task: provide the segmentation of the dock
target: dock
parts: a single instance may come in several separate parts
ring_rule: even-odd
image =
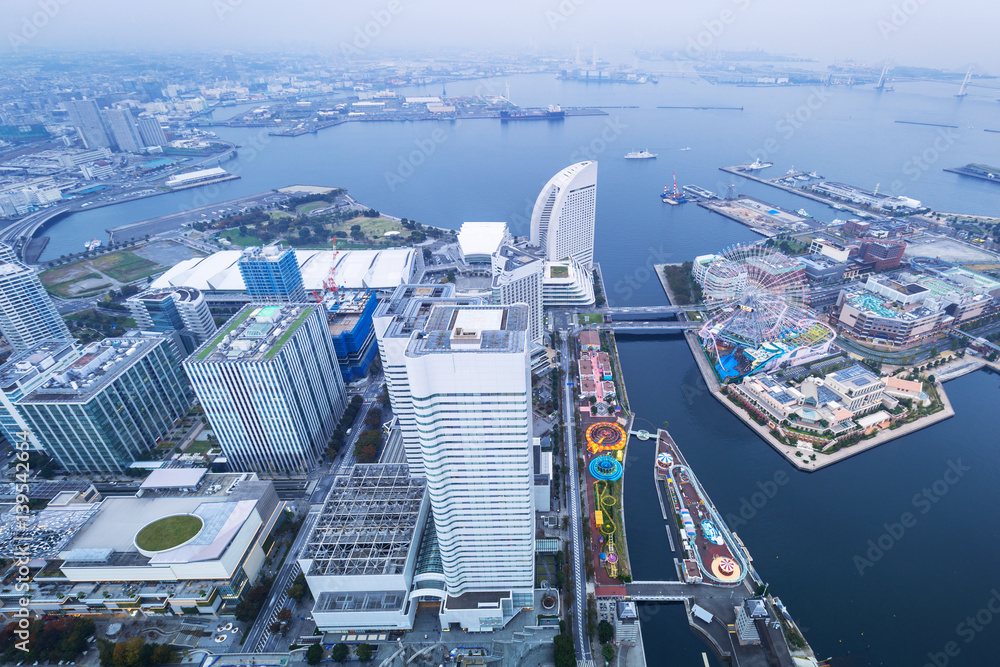
[[[844,202],[828,198],[791,186],[786,185],[779,182],[784,176],[771,179],[760,178],[751,174],[737,166],[726,166],[718,168],[722,171],[789,192],[798,196],[813,200],[830,206],[837,205],[847,212],[864,217],[871,215],[858,207],[845,204]]]

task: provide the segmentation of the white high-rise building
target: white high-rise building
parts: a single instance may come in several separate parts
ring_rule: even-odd
[[[586,161],[569,166],[554,176],[542,189],[533,208],[530,229],[530,243],[542,250],[548,260],[557,261],[569,258],[575,259],[587,270],[593,266],[597,179],[597,161]]]
[[[447,593],[440,612],[442,628],[453,622],[473,631],[501,627],[521,609],[532,605],[534,581],[534,511],[531,401],[528,330],[530,318],[527,306],[472,306],[435,305],[420,331],[414,331],[405,352],[405,363]]]
[[[45,340],[72,338],[67,326],[33,269],[13,258],[13,254],[9,247],[0,245],[0,294],[0,331],[16,353],[24,351]]]
[[[248,305],[227,322],[214,338],[197,349],[184,361],[184,368],[226,455],[236,470],[308,471],[316,468],[344,408],[345,389],[323,309],[315,304],[283,304],[271,306]]]
[[[406,284],[398,287],[389,299],[379,304],[373,316],[373,322],[391,406],[402,435],[406,459],[411,475],[424,477],[424,467],[405,364],[405,352],[414,331],[422,330],[434,305],[446,304],[461,305],[479,305],[483,301],[476,297],[454,298],[454,286],[450,284],[436,285],[416,285]]]
[[[529,340],[534,343],[542,343],[544,330],[543,293],[543,259],[535,254],[510,245],[502,245],[492,256],[492,303],[501,305],[526,304],[529,309]]]

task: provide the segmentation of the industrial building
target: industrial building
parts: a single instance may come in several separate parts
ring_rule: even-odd
[[[212,340],[204,344],[184,361],[184,367],[232,469],[270,471],[308,471],[316,468],[345,406],[345,390],[324,310],[319,304],[285,304],[267,306],[251,305],[244,307],[226,323]]]
[[[28,597],[27,609],[38,614],[113,614],[148,613],[212,615],[231,613],[244,592],[255,582],[266,557],[263,547],[279,519],[282,505],[271,482],[259,480],[253,473],[214,474],[202,469],[181,468],[158,471],[146,479],[137,495],[101,498],[95,490],[60,492],[44,509],[27,515],[0,514],[0,551],[6,558],[23,548],[29,550],[39,568],[26,593],[11,586],[0,587],[0,612],[9,616],[24,606],[20,599]],[[189,524],[184,534],[171,534],[167,524],[182,521]]]
[[[191,405],[193,397],[179,365],[166,339],[157,335],[109,338],[83,347],[81,356],[59,370],[50,369],[45,380],[15,402],[16,408],[41,446],[64,469],[71,472],[123,472],[135,461],[143,457],[169,430]]]

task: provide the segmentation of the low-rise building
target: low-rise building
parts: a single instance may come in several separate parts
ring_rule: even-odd
[[[271,481],[260,481],[254,474],[206,474],[205,469],[166,469],[134,496],[100,497],[95,491],[59,493],[44,510],[31,513],[26,523],[12,513],[0,515],[0,551],[7,556],[26,546],[41,568],[29,585],[28,595],[9,586],[0,588],[0,611],[8,617],[22,608],[21,598],[28,598],[28,610],[40,614],[126,614],[138,609],[146,613],[189,613],[208,615],[231,613],[246,590],[255,582],[265,559],[263,546],[279,520],[282,505]]]
[[[503,245],[511,242],[512,238],[505,222],[464,222],[457,235],[459,250],[462,260],[470,266],[491,264],[491,259],[494,253]]]
[[[572,259],[560,261],[546,261],[543,274],[543,304],[548,307],[569,306],[592,306],[595,302],[595,296],[592,276],[580,263]]]

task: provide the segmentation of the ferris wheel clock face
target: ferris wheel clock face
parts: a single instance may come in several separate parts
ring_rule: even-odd
[[[724,329],[728,335],[738,338],[753,347],[759,347],[768,341],[778,339],[783,332],[797,325],[805,315],[808,291],[803,268],[795,261],[778,251],[760,244],[732,246],[721,253],[706,269],[703,288],[711,323]]]

